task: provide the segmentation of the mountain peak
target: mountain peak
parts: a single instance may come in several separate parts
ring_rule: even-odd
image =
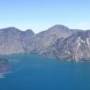
[[[25,32],[34,34],[33,30],[29,29],[25,30]]]
[[[0,29],[0,32],[5,32],[3,31],[8,32],[20,32],[21,30],[15,27],[8,27],[6,28]]]
[[[32,31],[34,30],[28,29],[23,32],[27,35],[33,35],[36,34]]]
[[[69,28],[63,25],[62,25],[56,24],[58,25],[55,25],[48,29],[51,30],[68,30]]]

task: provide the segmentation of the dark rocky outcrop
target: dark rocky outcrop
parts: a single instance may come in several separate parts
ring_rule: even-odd
[[[4,57],[0,57],[0,75],[3,74],[7,73],[8,71],[9,73],[10,68],[10,64],[8,59]]]

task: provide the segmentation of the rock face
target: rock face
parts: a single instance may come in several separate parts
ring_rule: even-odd
[[[70,60],[77,60],[75,61],[84,60],[90,60],[90,32],[89,30],[85,31],[81,30],[70,29],[67,27],[63,25],[55,25],[47,30],[39,33],[37,34],[33,34],[35,33],[31,30],[22,31],[18,29],[13,27],[2,29],[0,31],[0,54],[10,54],[27,53],[35,53],[46,56],[56,57],[63,60],[63,59]]]
[[[81,31],[76,33],[75,33],[70,36],[67,38],[62,40],[58,39],[54,47],[55,47],[55,51],[58,58],[62,58],[72,60],[78,60],[76,61],[81,60],[90,60],[90,31]]]
[[[41,32],[34,36],[33,41],[32,39],[31,45],[32,51],[31,49],[32,52],[42,54],[46,52],[48,48],[52,46],[56,41],[57,39],[61,38],[65,38],[71,35],[74,31],[69,29],[68,27],[61,25],[56,25],[52,27],[45,31]]]
[[[2,29],[0,31],[0,54],[9,54],[20,53],[24,53],[25,52],[24,48],[25,50],[24,46],[25,47],[28,39],[29,42],[31,38],[34,34],[32,31],[28,31],[24,32],[19,30],[19,29],[12,27],[8,28]]]

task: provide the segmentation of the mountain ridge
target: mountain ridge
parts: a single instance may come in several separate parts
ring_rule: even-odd
[[[54,25],[46,30],[39,33],[34,33],[33,30],[29,29],[28,29],[25,31],[23,31],[17,28],[13,27],[11,27],[0,29],[0,52],[1,56],[3,54],[9,55],[11,54],[26,53],[33,53],[46,56],[49,57],[49,56],[54,57],[61,59],[63,59],[79,61],[82,59],[90,59],[90,30],[86,30],[86,31],[75,29],[71,29],[63,25]]]

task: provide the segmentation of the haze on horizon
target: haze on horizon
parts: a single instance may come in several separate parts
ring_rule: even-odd
[[[90,0],[1,0],[0,3],[0,28],[11,27],[13,26],[19,28],[23,30],[30,29],[34,30],[35,32],[39,32],[44,30],[56,24],[60,24],[68,26],[70,28],[86,29],[90,29]]]

